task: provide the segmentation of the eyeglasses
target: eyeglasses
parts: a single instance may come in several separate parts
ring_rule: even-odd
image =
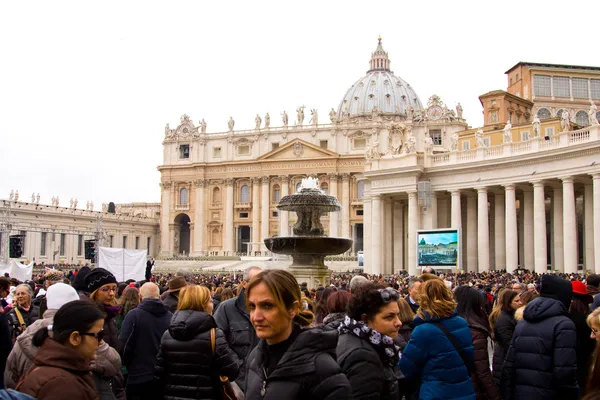
[[[399,299],[399,295],[397,291],[395,289],[391,288],[387,288],[383,289],[378,289],[379,292],[384,303],[388,303],[391,301],[398,301]]]
[[[594,328],[591,328],[591,332],[592,331],[594,335],[598,334],[598,330]]]
[[[84,333],[80,333],[80,335],[85,336],[89,336],[94,337],[96,338],[98,342],[102,341],[104,337],[104,330],[100,330],[99,332],[95,333],[89,333],[91,332]]]
[[[109,291],[116,292],[117,290],[117,288],[116,287],[112,288],[114,287],[103,287],[99,289],[103,292],[111,292]]]

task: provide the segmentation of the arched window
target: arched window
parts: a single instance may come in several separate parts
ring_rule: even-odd
[[[321,184],[321,190],[325,193],[323,194],[328,194],[328,184],[325,182]]]
[[[244,184],[241,188],[240,199],[242,203],[245,203],[250,202],[250,190],[248,186]]]
[[[221,192],[219,188],[217,187],[216,186],[213,190],[212,195],[212,203],[215,204],[220,204],[221,202]]]
[[[277,203],[280,201],[281,197],[281,190],[279,185],[275,184],[273,187],[273,192],[272,199],[273,197],[273,202]]]
[[[357,184],[357,198],[358,200],[362,200],[364,197],[364,182],[360,181]]]
[[[583,110],[581,110],[577,112],[575,118],[577,124],[581,126],[585,126],[589,125],[589,120],[587,112]]]
[[[186,205],[188,205],[189,201],[189,196],[188,189],[186,188],[181,188],[179,192],[179,204],[183,206]]]
[[[537,113],[538,118],[541,120],[543,120],[551,118],[551,114],[549,110],[546,108],[540,108]]]
[[[562,113],[566,110],[562,109],[559,109],[557,112],[556,117],[560,119],[561,117],[562,119]]]
[[[296,185],[296,192],[298,192],[300,190],[301,186],[301,182],[298,182]]]

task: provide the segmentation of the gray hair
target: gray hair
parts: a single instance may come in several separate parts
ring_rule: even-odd
[[[410,279],[408,283],[408,289],[412,289],[416,283],[422,283],[423,281],[422,279],[418,278],[412,278],[414,279]]]
[[[359,286],[368,281],[364,276],[360,275],[356,275],[351,279],[349,287],[350,292],[353,292],[358,289]]]
[[[26,288],[28,293],[30,297],[33,297],[33,291],[31,287],[27,284],[20,284],[16,286],[15,291],[15,292],[20,288]]]
[[[249,266],[244,272],[243,276],[243,280],[247,282],[250,280],[250,276],[252,275],[256,275],[252,272],[257,271],[256,274],[263,270],[258,266]]]

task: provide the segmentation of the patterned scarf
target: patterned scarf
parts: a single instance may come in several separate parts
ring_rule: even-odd
[[[340,334],[350,333],[370,343],[380,355],[382,361],[393,367],[397,365],[400,357],[400,348],[394,344],[394,340],[390,337],[379,332],[371,328],[366,324],[364,322],[355,320],[346,315],[338,330]]]

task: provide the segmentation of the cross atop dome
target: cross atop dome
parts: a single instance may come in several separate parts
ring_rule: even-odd
[[[388,53],[383,49],[382,44],[382,39],[380,35],[378,38],[378,44],[376,50],[372,54],[370,62],[370,70],[366,72],[377,71],[390,71],[390,61],[388,57]]]

